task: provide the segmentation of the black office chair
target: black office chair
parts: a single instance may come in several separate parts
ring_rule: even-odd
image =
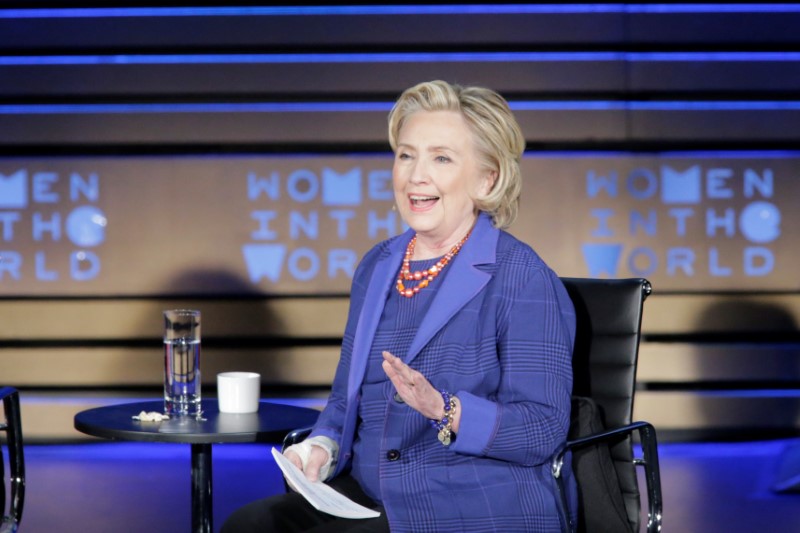
[[[0,525],[0,533],[12,533],[16,532],[22,517],[25,487],[25,471],[19,398],[18,390],[10,387],[1,387],[0,394],[3,402],[5,417],[5,422],[0,424],[0,431],[5,431],[9,468],[10,501],[8,507],[8,514],[3,515]],[[0,487],[0,501],[3,505],[2,509],[4,513],[6,508],[6,484],[4,460],[0,456],[0,476],[2,480]]]
[[[643,466],[648,496],[648,532],[660,532],[662,520],[662,501],[655,429],[647,422],[631,423],[642,315],[644,299],[651,293],[651,284],[645,279],[604,280],[587,278],[562,278],[576,309],[577,328],[573,362],[574,383],[570,432],[567,443],[554,455],[551,463],[553,475],[561,488],[562,526],[568,532],[638,532],[640,525],[640,499],[636,466]],[[571,520],[561,475],[564,456],[569,451],[573,453],[572,468],[578,483],[579,499],[577,524]],[[635,430],[639,433],[643,458],[633,458],[632,435]]]
[[[651,284],[645,279],[606,280],[587,278],[562,278],[576,309],[577,327],[573,362],[574,384],[569,440],[551,458],[551,471],[561,489],[560,508],[563,530],[569,532],[638,532],[640,522],[640,503],[636,465],[644,466],[648,493],[649,514],[648,532],[661,531],[662,504],[655,429],[647,422],[631,423],[643,303],[651,291]],[[579,503],[577,523],[571,519],[561,472],[566,453],[571,451],[573,455],[572,467],[579,486]],[[310,427],[291,431],[284,439],[283,449],[306,438],[310,432]],[[633,459],[632,431],[639,431],[644,459]]]

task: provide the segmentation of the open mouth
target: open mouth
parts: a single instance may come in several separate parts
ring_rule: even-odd
[[[431,207],[439,200],[439,196],[415,195],[409,195],[409,199],[411,204],[412,209],[421,210],[427,209]]]

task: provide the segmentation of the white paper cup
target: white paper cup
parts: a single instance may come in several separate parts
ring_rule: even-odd
[[[253,413],[258,411],[260,392],[260,374],[251,372],[225,372],[217,375],[217,385],[219,408],[220,413]]]
[[[219,433],[257,433],[259,430],[259,415],[257,411],[252,413],[222,413],[217,419],[217,426],[216,428]]]

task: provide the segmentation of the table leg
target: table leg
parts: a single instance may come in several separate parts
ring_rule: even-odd
[[[209,442],[202,444],[191,444],[192,478],[192,531],[196,533],[212,533],[213,526],[212,519],[212,446]]]

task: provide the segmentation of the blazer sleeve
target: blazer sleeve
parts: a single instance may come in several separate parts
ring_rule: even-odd
[[[458,453],[491,458],[526,465],[541,465],[567,437],[572,385],[572,355],[575,327],[574,308],[560,279],[548,268],[541,263],[538,268],[528,269],[529,277],[518,290],[501,289],[497,311],[497,354],[501,363],[501,382],[495,397],[480,397],[465,391],[458,392],[462,410],[459,432],[450,450]]]

